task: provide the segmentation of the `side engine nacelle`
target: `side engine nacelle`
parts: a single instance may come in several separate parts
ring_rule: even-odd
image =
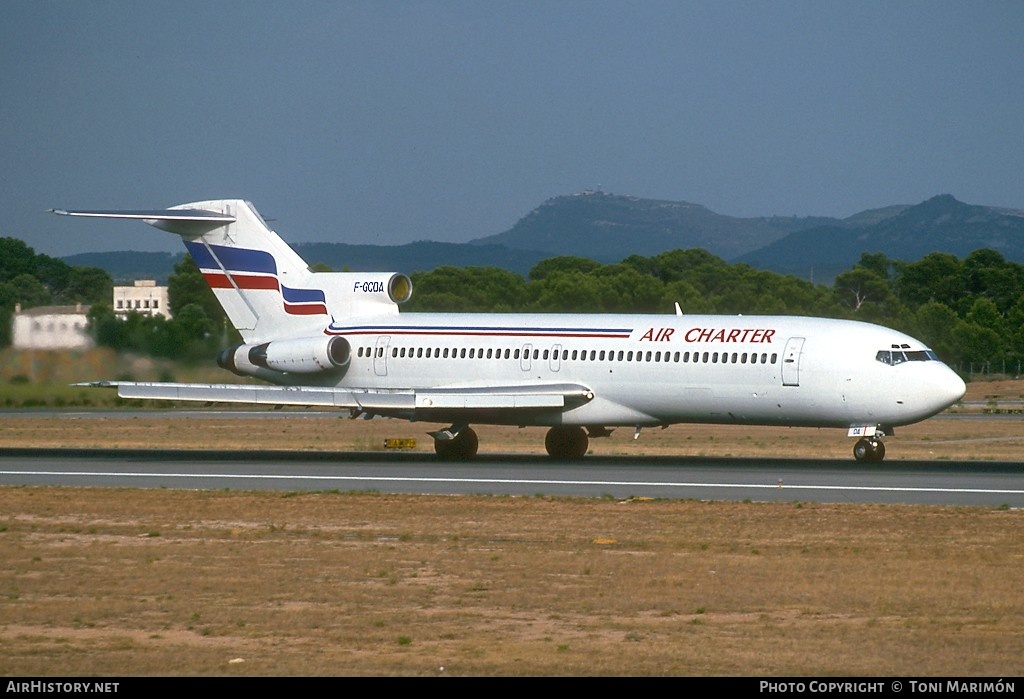
[[[258,344],[239,345],[221,351],[217,358],[218,365],[239,375],[259,376],[267,371],[290,373],[310,374],[326,372],[344,372],[351,360],[351,345],[343,336],[317,337],[274,341]]]

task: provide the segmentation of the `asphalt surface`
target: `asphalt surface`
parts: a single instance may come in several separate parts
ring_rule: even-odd
[[[1024,465],[1016,462],[897,461],[866,465],[849,460],[680,457],[616,457],[588,456],[579,461],[559,462],[542,457],[518,455],[481,455],[470,463],[449,463],[420,453],[292,452],[254,451],[239,452],[101,449],[0,449],[0,485],[37,486],[106,486],[132,488],[217,489],[297,491],[308,490],[370,491],[418,494],[472,494],[681,499],[782,502],[901,503],[1024,508]]]

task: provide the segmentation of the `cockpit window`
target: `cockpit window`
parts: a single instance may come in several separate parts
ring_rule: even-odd
[[[894,348],[889,350],[881,350],[876,353],[876,360],[884,364],[893,365],[897,365],[909,361],[927,361],[938,360],[937,354],[930,350],[907,350]]]

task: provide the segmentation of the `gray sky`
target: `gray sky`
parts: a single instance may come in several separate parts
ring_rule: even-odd
[[[945,192],[969,203],[1024,209],[1024,2],[1001,1],[602,1],[344,2],[4,0],[0,5],[0,156],[3,166],[0,236],[17,237],[50,256],[95,250],[181,250],[176,238],[138,223],[71,220],[44,213],[49,208],[159,208],[206,198],[250,199],[287,240],[398,244],[424,239],[459,242],[504,231],[547,198],[589,189],[698,203],[726,215],[849,215],[865,209],[920,201]]]

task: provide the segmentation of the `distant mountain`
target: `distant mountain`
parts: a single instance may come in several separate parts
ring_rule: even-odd
[[[777,217],[739,218],[720,215],[698,204],[647,199],[596,192],[586,192],[549,199],[524,217],[507,231],[461,244],[423,241],[397,246],[355,245],[340,243],[306,243],[293,246],[309,264],[323,263],[337,270],[414,272],[429,271],[443,265],[499,267],[524,275],[540,260],[559,255],[575,255],[606,263],[617,262],[633,254],[652,256],[667,250],[701,248],[729,261],[826,283],[858,261],[862,252],[881,252],[891,259],[913,261],[938,250],[962,257],[975,250],[989,247],[1000,252],[1006,259],[1024,263],[1024,211],[963,204],[950,195],[939,195],[917,205],[896,205],[864,211],[844,219],[821,217]],[[117,279],[153,278],[165,281],[181,256],[164,253],[121,252],[117,253],[87,253],[64,258],[69,264],[97,266],[107,270]]]
[[[779,217],[737,218],[714,213],[702,205],[679,201],[654,200],[590,191],[549,199],[521,219],[508,231],[470,241],[474,244],[501,244],[510,248],[539,250],[550,255],[577,255],[605,262],[617,262],[631,254],[650,256],[667,250],[702,248],[726,260],[761,247],[796,231],[828,225],[844,225],[841,220],[822,217]]]
[[[497,267],[518,273],[525,276],[536,263],[551,256],[538,250],[514,250],[502,245],[477,245],[421,241],[399,246],[355,245],[340,243],[304,243],[293,246],[298,254],[309,264],[323,263],[336,270],[346,269],[355,272],[386,271],[409,273],[433,270],[441,266],[465,267],[470,266]]]
[[[962,203],[950,195],[939,195],[915,206],[899,207],[895,213],[863,226],[821,226],[794,232],[759,249],[732,259],[759,268],[825,282],[856,264],[863,252],[884,254],[894,260],[915,261],[933,252],[946,252],[961,258],[978,249],[992,249],[1001,253],[1007,260],[1024,263],[1024,212]]]

